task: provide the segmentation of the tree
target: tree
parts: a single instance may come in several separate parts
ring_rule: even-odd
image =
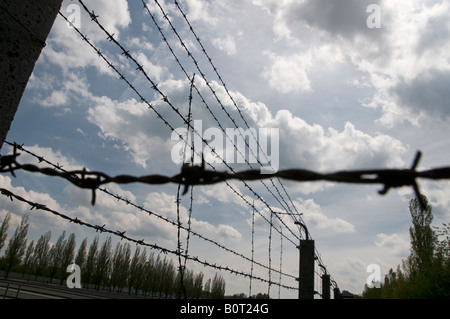
[[[38,277],[47,266],[49,262],[49,243],[51,236],[51,232],[49,231],[42,235],[41,235],[36,244],[33,255],[33,264],[36,280]]]
[[[0,251],[1,251],[6,241],[7,237],[7,231],[9,227],[9,222],[11,217],[11,213],[9,212],[7,212],[7,213],[4,218],[4,219],[0,228]]]
[[[211,293],[211,298],[216,299],[220,299],[224,298],[225,292],[225,281],[220,275],[216,274],[215,275],[211,284],[211,288],[210,295]]]
[[[209,278],[206,282],[204,286],[204,288],[203,293],[205,298],[210,298],[211,290],[211,279]]]
[[[199,299],[201,297],[203,288],[203,282],[204,276],[201,272],[195,276],[194,279],[191,296],[191,298]]]
[[[143,285],[143,280],[144,276],[145,266],[147,258],[147,252],[145,247],[143,251],[138,257],[136,270],[129,275],[134,275],[134,284],[135,294],[136,296],[139,290]]]
[[[413,271],[422,274],[426,276],[430,271],[434,255],[437,242],[437,236],[430,226],[433,220],[432,207],[428,203],[427,198],[421,194],[423,203],[425,203],[425,208],[422,207],[417,199],[412,199],[409,204],[409,208],[412,219],[413,226],[410,228],[411,248],[411,255],[410,257],[413,264]]]
[[[28,245],[27,249],[26,250],[23,262],[23,268],[22,273],[23,275],[29,271],[32,265],[33,259],[34,241],[33,239]]]
[[[64,250],[65,240],[66,231],[64,230],[62,234],[58,237],[56,244],[51,247],[50,252],[50,281],[51,283],[53,279],[55,274],[62,266],[61,264],[63,251]]]
[[[68,238],[64,243],[61,260],[61,264],[59,268],[60,284],[63,284],[64,278],[67,272],[67,268],[70,264],[74,262],[75,248],[76,242],[74,233],[71,233]]]
[[[17,227],[13,236],[9,241],[7,249],[5,253],[6,257],[6,262],[7,262],[5,278],[7,278],[12,268],[20,263],[23,256],[25,252],[26,246],[27,238],[26,238],[28,230],[28,214],[22,217],[21,224]]]
[[[86,259],[86,252],[87,242],[87,238],[85,237],[81,243],[76,256],[75,259],[75,264],[76,264],[82,269],[84,266]]]
[[[107,276],[109,271],[111,255],[111,238],[110,235],[104,243],[103,243],[101,248],[98,254],[96,265],[95,279],[95,289],[99,290],[101,284],[106,282]]]
[[[87,290],[89,288],[89,284],[92,278],[93,270],[94,272],[97,257],[97,253],[99,237],[97,236],[96,236],[90,246],[89,249],[86,261],[85,266],[82,271],[83,276],[85,285],[86,285]]]
[[[126,284],[128,274],[130,258],[130,243],[122,245],[120,242],[118,242],[112,259],[111,266],[111,284],[110,288],[114,289],[117,287],[119,293]]]
[[[447,235],[445,239],[439,243],[438,240],[438,234],[432,229],[431,224],[433,220],[432,207],[429,205],[426,197],[422,195],[421,202],[426,205],[421,206],[419,201],[415,199],[410,200],[408,208],[412,219],[412,225],[409,230],[411,245],[411,250],[410,254],[394,272],[392,268],[385,277],[384,285],[379,289],[366,287],[363,293],[364,298],[450,298],[450,260],[447,249],[449,241],[448,233],[444,230],[439,232],[439,235]]]
[[[135,250],[133,258],[132,258],[129,270],[128,287],[128,292],[130,295],[132,287],[134,287],[136,283],[140,269],[140,263],[139,265],[140,259],[140,246],[137,246]]]

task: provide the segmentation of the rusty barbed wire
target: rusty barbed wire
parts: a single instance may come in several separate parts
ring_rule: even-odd
[[[13,154],[0,156],[0,173],[10,173],[14,176],[15,171],[20,170],[63,178],[80,188],[89,189],[93,192],[91,203],[95,205],[95,190],[102,185],[110,183],[122,184],[139,183],[150,185],[160,185],[170,183],[184,185],[184,195],[190,186],[212,185],[233,179],[249,181],[271,178],[275,176],[287,180],[299,182],[310,182],[325,181],[338,183],[361,184],[380,184],[384,187],[377,192],[383,196],[392,188],[398,188],[406,186],[412,187],[420,204],[424,206],[416,179],[420,178],[435,180],[450,179],[450,167],[445,167],[420,171],[416,170],[422,154],[419,150],[410,169],[389,169],[345,170],[329,173],[321,173],[304,169],[291,169],[281,170],[272,174],[263,174],[258,170],[247,170],[233,173],[214,171],[205,168],[204,160],[202,165],[183,164],[180,173],[173,176],[168,176],[156,174],[141,176],[124,175],[110,176],[103,172],[89,171],[85,169],[62,172],[58,172],[51,168],[41,168],[32,164],[20,164],[17,160],[19,154],[15,145]]]
[[[127,235],[125,235],[126,231],[114,230],[109,229],[104,223],[102,226],[89,223],[82,220],[77,217],[74,218],[50,208],[41,203],[31,201],[20,196],[5,188],[0,188],[0,194],[9,198],[12,202],[14,199],[27,204],[31,207],[30,210],[36,209],[37,210],[41,210],[49,212],[56,216],[60,217],[72,223],[91,228],[100,233],[108,233],[134,243],[137,245],[145,246],[159,251],[165,254],[171,254],[177,256],[181,254],[182,257],[196,262],[204,266],[216,269],[222,271],[226,271],[232,274],[239,275],[245,277],[249,277],[256,280],[273,285],[280,285],[286,289],[297,290],[298,288],[285,285],[275,282],[271,282],[268,280],[258,276],[254,276],[253,274],[249,274],[243,271],[234,269],[227,266],[219,265],[211,263],[205,260],[201,260],[196,256],[191,256],[187,254],[182,254],[177,250],[173,250],[162,247],[156,244],[152,244],[148,243],[143,239],[138,240]]]

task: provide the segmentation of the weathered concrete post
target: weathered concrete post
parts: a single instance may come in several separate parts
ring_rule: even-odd
[[[57,14],[61,6],[62,0],[2,0],[0,4],[0,149],[2,147],[13,120],[25,88],[38,58],[45,45],[45,42],[53,24]]]
[[[315,245],[314,240],[309,239],[309,233],[307,227],[303,224],[299,222],[294,223],[302,227],[305,233],[305,239],[300,241],[300,245],[296,247],[299,249],[299,279],[298,277],[299,285],[299,299],[314,299],[314,274],[315,252]]]

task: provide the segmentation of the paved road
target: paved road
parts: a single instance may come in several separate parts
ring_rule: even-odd
[[[17,279],[0,279],[0,299],[137,299],[135,298],[141,299],[144,297],[125,294],[119,294],[112,292],[100,291],[84,289],[85,288],[77,289],[75,288],[71,289],[64,285],[50,284],[28,281]]]

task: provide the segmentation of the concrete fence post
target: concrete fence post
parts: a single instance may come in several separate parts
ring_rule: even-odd
[[[41,53],[48,35],[52,27],[57,14],[61,6],[62,0],[2,0],[0,4],[0,123],[0,150],[3,145],[18,107],[25,88],[34,68],[35,64]]]

